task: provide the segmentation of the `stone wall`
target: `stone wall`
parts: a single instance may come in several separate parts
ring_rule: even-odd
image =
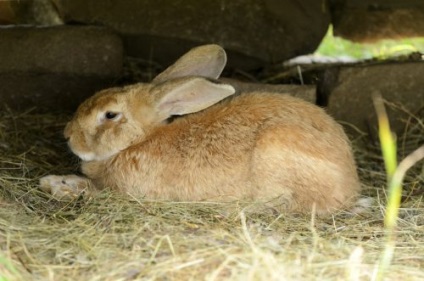
[[[210,43],[218,43],[227,49],[229,66],[226,73],[241,73],[244,78],[251,78],[250,72],[297,56],[314,52],[332,22],[335,33],[356,41],[370,41],[382,38],[395,38],[405,36],[424,36],[424,2],[413,0],[262,0],[209,1],[205,0],[157,0],[133,1],[111,0],[33,0],[9,1],[0,1],[0,101],[14,108],[23,109],[34,107],[38,110],[73,110],[84,99],[100,89],[125,83],[128,57],[141,61],[150,66],[154,65],[154,72],[142,77],[151,77],[193,46]],[[338,119],[349,123],[366,132],[373,123],[371,100],[373,94],[378,93],[390,101],[405,106],[404,112],[409,112],[418,118],[423,118],[424,86],[421,78],[424,73],[422,58],[412,63],[369,64],[341,66],[322,70],[311,85],[265,85],[230,81],[243,91],[257,90],[287,92],[328,107],[329,112]]]

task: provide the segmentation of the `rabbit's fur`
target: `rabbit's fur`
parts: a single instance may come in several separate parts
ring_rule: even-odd
[[[91,183],[91,188],[100,189],[107,187],[120,192],[143,198],[185,201],[225,201],[239,199],[265,203],[281,211],[306,212],[315,207],[318,213],[325,213],[352,205],[356,201],[360,186],[349,141],[342,128],[322,109],[305,101],[287,95],[262,92],[234,94],[234,87],[216,81],[225,65],[226,57],[224,50],[216,45],[207,45],[193,49],[148,84],[139,84],[101,91],[83,103],[65,129],[65,135],[72,151],[82,159],[82,171],[87,177],[79,180]],[[41,184],[46,191],[54,184],[53,175],[41,179]]]

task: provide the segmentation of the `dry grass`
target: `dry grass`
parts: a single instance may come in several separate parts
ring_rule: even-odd
[[[87,201],[80,199],[69,203],[57,202],[37,189],[38,177],[52,173],[68,173],[77,170],[77,160],[68,152],[61,134],[67,115],[39,115],[31,112],[19,113],[3,110],[0,117],[0,280],[268,280],[369,280],[373,278],[376,266],[384,245],[383,215],[386,196],[384,166],[378,149],[355,145],[360,174],[364,184],[364,195],[375,199],[370,209],[359,215],[345,213],[319,218],[313,216],[256,214],[242,212],[245,205],[236,203],[228,205],[197,203],[153,202],[131,200],[106,192],[100,196]],[[424,280],[424,205],[423,201],[424,177],[422,170],[422,162],[408,173],[404,189],[404,196],[397,233],[397,244],[394,261],[386,280]],[[402,145],[400,153],[416,148],[424,142],[423,120],[412,120],[408,129],[399,140]],[[363,137],[354,141],[358,143],[367,140]]]

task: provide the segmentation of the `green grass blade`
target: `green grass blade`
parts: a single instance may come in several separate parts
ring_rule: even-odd
[[[396,244],[395,237],[395,233],[402,194],[402,185],[404,177],[408,169],[412,167],[417,162],[424,158],[424,145],[409,155],[397,166],[397,156],[396,141],[390,129],[389,121],[387,115],[381,95],[374,98],[374,104],[378,117],[380,142],[387,175],[388,200],[387,204],[384,221],[386,236],[386,240],[384,250],[380,258],[376,274],[376,280],[383,280],[392,261]]]
[[[389,191],[388,199],[384,221],[386,236],[386,240],[383,252],[378,265],[376,278],[379,281],[383,279],[392,261],[395,247],[395,242],[394,231],[396,224],[400,202],[401,194],[401,185],[395,187],[392,180],[397,167],[396,144],[395,139],[391,131],[387,113],[384,106],[384,102],[381,96],[375,96],[373,99],[374,104],[377,114],[379,129],[379,138],[385,166],[387,178],[387,187]]]
[[[393,176],[397,167],[397,158],[396,139],[391,131],[389,122],[387,114],[384,106],[384,102],[381,96],[375,96],[373,100],[377,115],[379,127],[379,135],[381,146],[383,156],[387,175],[389,183]]]

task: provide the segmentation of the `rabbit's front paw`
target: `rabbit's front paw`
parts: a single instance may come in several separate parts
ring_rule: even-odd
[[[40,178],[40,189],[48,193],[51,193],[53,197],[59,200],[71,200],[76,198],[82,194],[89,195],[91,194],[90,189],[90,180],[86,178],[81,177],[74,175],[65,175],[61,176],[55,175],[51,175]]]

